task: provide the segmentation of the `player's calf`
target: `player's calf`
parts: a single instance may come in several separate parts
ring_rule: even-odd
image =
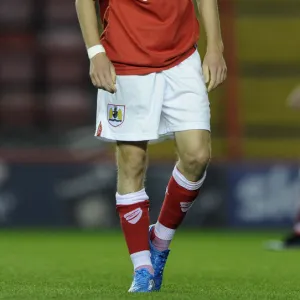
[[[152,244],[157,250],[164,251],[168,250],[169,246],[177,228],[180,226],[188,211],[192,206],[199,193],[201,187],[206,177],[206,169],[210,159],[210,132],[203,130],[193,130],[189,131],[176,133],[176,138],[179,161],[177,165],[174,169],[170,180],[168,184],[165,197],[162,208],[160,212],[158,220],[152,232],[150,237]]]

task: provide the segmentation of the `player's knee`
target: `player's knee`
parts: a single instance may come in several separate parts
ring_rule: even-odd
[[[181,163],[183,164],[185,171],[194,176],[197,177],[201,176],[205,171],[209,163],[211,158],[210,151],[209,149],[198,149],[198,151],[186,152],[180,157]]]
[[[118,171],[128,178],[137,178],[141,176],[143,176],[146,166],[147,158],[146,153],[147,152],[142,149],[138,147],[119,147],[118,152]]]

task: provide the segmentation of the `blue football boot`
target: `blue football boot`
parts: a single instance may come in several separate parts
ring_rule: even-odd
[[[128,292],[137,293],[142,293],[151,292],[155,290],[155,285],[154,276],[151,274],[150,274],[148,270],[144,268],[143,268],[136,271],[135,270],[134,278],[131,286]]]
[[[151,258],[151,262],[153,266],[154,270],[154,279],[155,285],[154,289],[155,291],[159,291],[161,287],[163,278],[163,273],[170,250],[160,251],[156,250],[151,241],[150,238],[151,233],[154,228],[154,224],[149,227],[149,239]]]

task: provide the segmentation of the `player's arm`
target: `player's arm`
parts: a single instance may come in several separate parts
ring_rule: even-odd
[[[112,92],[116,91],[115,85],[116,77],[114,68],[111,62],[107,57],[103,48],[100,43],[100,36],[98,28],[97,16],[96,11],[95,4],[95,0],[76,0],[75,4],[78,17],[84,41],[87,48],[90,59],[90,75],[93,85],[99,88]]]
[[[207,51],[203,63],[203,73],[207,84],[209,81],[208,92],[215,88],[225,80],[227,73],[227,69],[225,61],[223,57],[223,52],[224,48],[221,34],[220,23],[217,0],[196,0],[201,18],[201,20],[204,26],[207,38]]]

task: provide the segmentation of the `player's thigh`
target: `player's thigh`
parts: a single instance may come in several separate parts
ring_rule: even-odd
[[[164,89],[164,78],[159,74],[155,73],[143,76],[117,76],[117,91],[114,95],[100,89],[98,93],[97,112],[97,128],[102,130],[97,130],[95,134],[100,137],[112,140],[127,141],[140,141],[152,139],[157,137],[157,129],[159,125]]]
[[[210,130],[210,105],[208,97],[207,90],[203,77],[200,56],[196,50],[191,56],[177,66],[166,71],[164,71],[166,82],[165,94],[162,111],[163,117],[169,130],[176,132],[179,131],[197,129]]]
[[[177,152],[179,157],[184,163],[188,164],[192,164],[207,165],[210,159],[211,155],[211,133],[207,130],[187,130],[183,131],[175,132],[175,137]]]

